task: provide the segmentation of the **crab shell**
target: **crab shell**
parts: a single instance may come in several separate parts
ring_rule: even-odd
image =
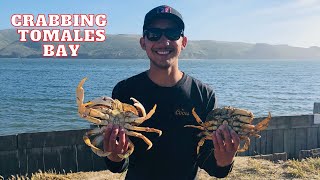
[[[257,133],[267,128],[270,120],[271,120],[271,115],[269,111],[269,116],[259,123],[255,125],[251,124],[254,118],[253,113],[247,110],[232,107],[228,106],[229,107],[217,108],[209,112],[204,123],[197,114],[193,107],[192,113],[196,120],[200,126],[194,125],[186,125],[183,127],[188,127],[197,128],[203,131],[198,135],[202,137],[198,143],[197,150],[198,154],[200,147],[204,144],[205,140],[212,140],[212,136],[214,132],[218,129],[220,125],[226,124],[230,128],[234,130],[238,134],[240,139],[245,141],[243,147],[239,147],[238,152],[243,152],[247,150],[250,144],[250,136],[254,136],[260,138],[261,136]]]
[[[218,129],[219,125],[226,124],[234,130],[239,134],[246,134],[243,131],[254,128],[253,124],[252,126],[251,124],[254,118],[254,117],[253,113],[247,110],[243,109],[236,108],[228,106],[221,108],[217,108],[209,112],[206,118],[206,122],[211,122],[213,126],[211,129],[214,130]]]

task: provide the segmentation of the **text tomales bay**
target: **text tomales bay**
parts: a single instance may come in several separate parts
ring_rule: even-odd
[[[43,57],[50,57],[54,56],[59,57],[68,57],[67,50],[69,48],[72,57],[78,56],[78,51],[81,45],[75,42],[101,42],[105,41],[106,37],[104,28],[107,24],[107,14],[48,14],[47,16],[43,14],[39,14],[35,16],[31,14],[13,14],[11,17],[11,22],[13,26],[17,28],[17,32],[20,36],[20,42],[27,42],[28,38],[26,37],[29,36],[30,40],[34,42],[48,42],[42,45],[43,53]],[[50,44],[49,42],[74,42],[71,44],[56,44],[58,45]]]

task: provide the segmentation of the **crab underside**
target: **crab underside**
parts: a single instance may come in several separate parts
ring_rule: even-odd
[[[104,132],[107,124],[116,124],[123,128],[128,136],[134,136],[142,139],[148,146],[147,151],[152,147],[152,142],[146,137],[142,134],[134,131],[154,132],[158,133],[161,137],[162,131],[154,128],[144,127],[139,127],[140,124],[152,117],[156,109],[156,105],[152,108],[148,114],[147,114],[143,105],[139,101],[134,98],[129,98],[134,102],[133,106],[129,104],[123,103],[116,99],[106,96],[99,97],[92,100],[86,103],[83,103],[84,99],[84,92],[83,85],[87,78],[83,78],[80,82],[76,90],[76,94],[78,109],[79,116],[98,126],[98,127],[89,131],[84,134],[83,139],[86,144],[90,147],[93,152],[99,156],[107,156],[112,153],[101,150],[104,148],[101,148],[104,137]],[[126,158],[131,155],[134,150],[134,144],[129,140],[129,146],[128,151],[124,154],[118,154],[118,156],[122,158]]]

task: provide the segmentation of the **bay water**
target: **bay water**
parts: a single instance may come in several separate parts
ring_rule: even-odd
[[[88,128],[90,123],[78,116],[77,111],[75,91],[78,83],[84,77],[89,77],[84,86],[85,92],[85,101],[104,95],[110,96],[113,88],[117,82],[141,72],[149,69],[149,60],[143,59],[11,59],[1,58],[0,63],[0,118],[1,128],[0,135],[6,135],[31,132],[58,131],[64,130]],[[219,106],[233,106],[247,109],[252,111],[256,117],[266,116],[269,111],[275,116],[299,115],[312,114],[314,102],[320,102],[320,60],[284,60],[280,59],[270,60],[253,59],[247,60],[243,59],[185,60],[179,61],[180,69],[214,88],[218,98]]]

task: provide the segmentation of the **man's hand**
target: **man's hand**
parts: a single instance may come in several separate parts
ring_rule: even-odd
[[[124,154],[127,152],[128,148],[129,139],[125,133],[124,129],[119,127],[119,125],[115,125],[109,124],[106,129],[105,131],[104,142],[104,151],[111,152],[113,152],[108,156],[107,156],[110,160],[115,162],[119,162],[123,160],[123,158],[121,158],[116,154]]]
[[[218,166],[222,167],[230,165],[232,162],[238,149],[240,141],[238,134],[233,130],[231,128],[230,132],[227,125],[221,125],[213,134],[214,154]]]

